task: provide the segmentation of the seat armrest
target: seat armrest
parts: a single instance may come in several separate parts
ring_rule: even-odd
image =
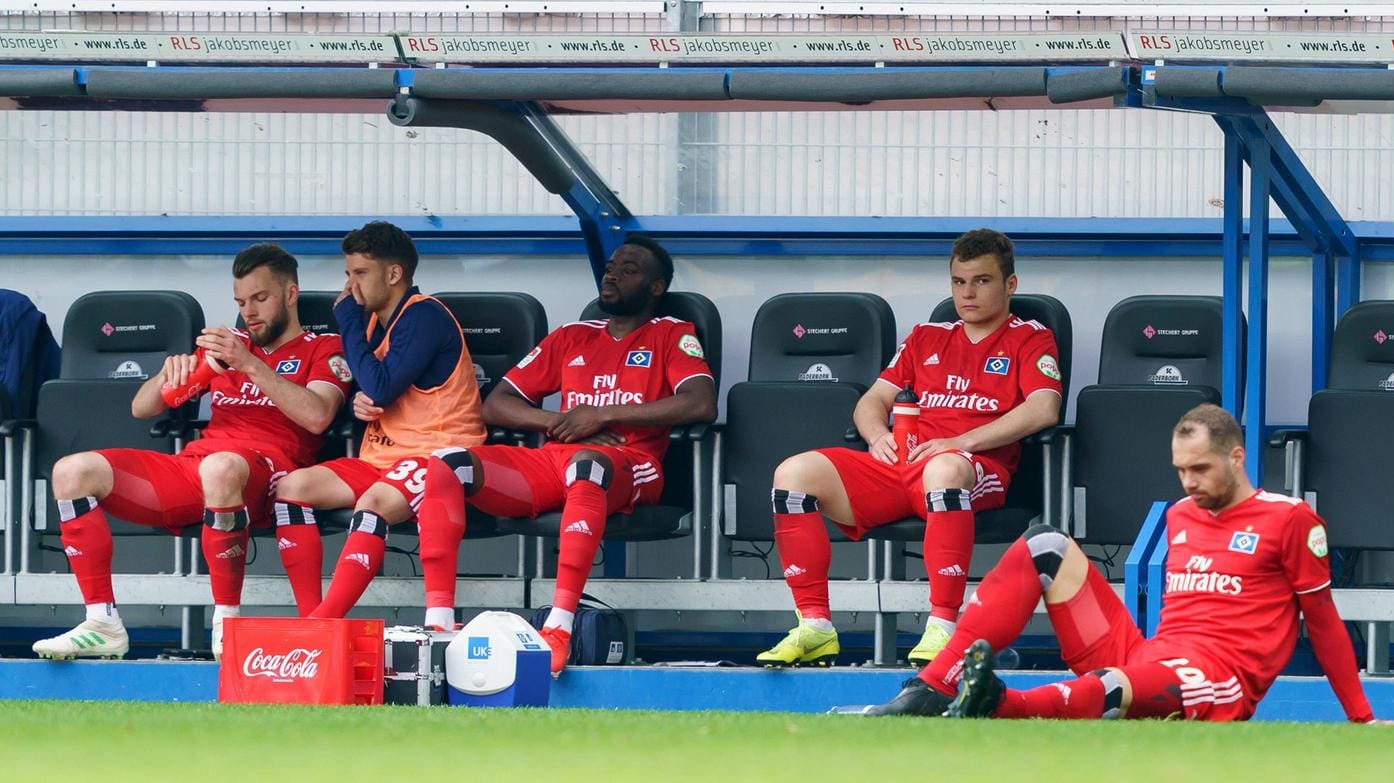
[[[488,442],[496,444],[512,442],[518,445],[523,445],[534,433],[524,430],[518,430],[501,427],[493,427],[488,430]]]
[[[1292,442],[1305,442],[1308,436],[1307,429],[1289,428],[1276,430],[1269,435],[1269,445],[1273,447],[1283,447]]]
[[[324,433],[325,436],[338,439],[345,439],[352,438],[354,434],[355,420],[351,418],[346,418],[342,419],[336,419]]]
[[[669,439],[675,441],[686,441],[693,442],[703,440],[711,429],[712,425],[704,422],[694,423],[695,424],[682,425],[674,427],[670,430]]]
[[[859,432],[856,427],[849,427],[845,432],[843,438],[844,442],[849,443],[859,443],[864,442]]]
[[[38,422],[34,419],[10,419],[8,420],[0,421],[0,437],[9,437],[22,430],[31,430],[36,428]]]
[[[1053,444],[1064,435],[1069,434],[1070,428],[1059,426],[1050,427],[1027,436],[1021,440],[1023,445],[1048,445]]]

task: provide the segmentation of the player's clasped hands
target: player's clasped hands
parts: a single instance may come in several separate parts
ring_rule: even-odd
[[[165,386],[174,387],[182,387],[197,368],[198,362],[198,357],[194,353],[166,356],[162,370],[162,376]]]
[[[920,443],[910,450],[907,462],[913,463],[939,452],[957,450],[965,450],[956,439],[932,439]]]
[[[258,362],[248,349],[246,344],[226,326],[204,328],[199,337],[195,339],[196,344],[224,365],[240,372],[247,373],[252,371],[254,364]]]
[[[375,405],[373,400],[367,396],[364,392],[360,391],[354,395],[352,403],[353,415],[358,419],[362,421],[369,422],[377,420],[382,416],[384,409]]]
[[[547,429],[547,435],[550,439],[565,443],[572,443],[593,438],[605,428],[606,420],[600,408],[587,405],[579,405],[560,414]],[[617,444],[605,444],[601,445],[619,445]]]

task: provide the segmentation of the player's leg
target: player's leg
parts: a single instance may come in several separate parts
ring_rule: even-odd
[[[298,614],[305,617],[322,601],[323,545],[314,509],[332,509],[349,507],[356,501],[358,493],[330,466],[318,465],[293,471],[277,481],[274,508],[278,552],[296,601]]]
[[[250,452],[224,451],[210,454],[201,459],[198,466],[205,506],[201,536],[201,547],[207,565],[214,606],[212,622],[212,650],[215,658],[220,658],[222,649],[222,625],[225,618],[239,616],[249,534],[249,524],[252,514],[263,516],[271,472],[265,458]],[[249,509],[250,502],[257,502],[258,509]]]
[[[371,581],[381,569],[385,557],[388,526],[407,521],[414,516],[413,503],[418,502],[425,483],[427,458],[402,459],[389,470],[382,472],[381,479],[370,485],[357,499],[346,539],[327,592],[319,606],[310,613],[311,617],[326,618],[343,617],[357,602]]]
[[[929,456],[920,472],[918,490],[924,494],[926,526],[923,541],[923,562],[928,577],[930,610],[922,640],[910,651],[908,659],[913,666],[924,666],[944,648],[954,630],[965,592],[974,541],[974,515],[971,494],[977,483],[977,473],[971,456],[962,452],[945,452]]]
[[[1126,652],[1142,639],[1102,574],[1092,567],[1076,543],[1058,529],[1044,524],[1033,526],[1010,546],[997,565],[983,578],[945,647],[951,654],[939,655],[890,702],[872,709],[872,714],[941,714],[956,693],[963,667],[962,653],[975,641],[984,638],[994,650],[1010,644],[1027,624],[1039,600],[1043,599],[1062,646],[1062,654],[1075,671],[1085,671],[1126,660]]]

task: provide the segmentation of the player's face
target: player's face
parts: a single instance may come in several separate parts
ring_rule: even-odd
[[[277,275],[267,267],[262,266],[234,281],[234,297],[253,344],[262,347],[275,343],[282,337],[289,324],[291,302],[293,295],[294,283]]]
[[[1010,295],[1016,290],[1017,279],[1014,274],[1004,280],[998,260],[993,254],[966,259],[954,258],[950,264],[952,295],[958,316],[967,324],[990,323],[1002,317],[1008,311]]]
[[[1213,510],[1226,508],[1233,503],[1238,486],[1237,470],[1242,470],[1243,460],[1243,448],[1236,447],[1228,454],[1220,454],[1213,449],[1208,433],[1197,432],[1188,436],[1174,436],[1172,441],[1173,461],[1184,491],[1201,508]]]
[[[375,311],[385,306],[391,298],[391,286],[401,279],[401,266],[397,264],[379,262],[373,257],[361,254],[350,254],[345,257],[345,272],[349,282],[354,287],[366,310]]]
[[[623,245],[613,253],[606,267],[599,290],[599,307],[605,313],[617,316],[633,315],[644,311],[656,295],[655,290],[662,287],[656,280],[657,266],[648,251],[634,245]]]

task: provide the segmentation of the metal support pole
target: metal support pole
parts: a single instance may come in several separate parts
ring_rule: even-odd
[[[1326,388],[1329,356],[1333,337],[1334,318],[1332,313],[1335,294],[1335,254],[1329,251],[1314,254],[1312,260],[1312,354],[1311,381],[1313,393]]]
[[[1251,178],[1249,191],[1248,290],[1249,335],[1246,364],[1247,410],[1245,436],[1247,471],[1255,486],[1262,486],[1266,414],[1266,386],[1269,224],[1271,154],[1266,138],[1250,139]]]
[[[1358,255],[1348,257],[1344,256],[1340,257],[1337,263],[1336,318],[1340,317],[1351,307],[1361,301],[1361,261]]]
[[[1227,125],[1221,125],[1224,130],[1223,237],[1222,275],[1223,285],[1222,405],[1225,409],[1238,417],[1243,403],[1239,362],[1243,348],[1242,277],[1243,167],[1243,155],[1239,135]]]
[[[1369,622],[1367,626],[1367,649],[1366,653],[1367,665],[1367,674],[1390,675],[1390,659],[1389,652],[1391,639],[1390,635],[1391,623],[1385,622]]]
[[[30,573],[32,542],[32,522],[34,515],[36,489],[33,473],[33,437],[26,432],[21,467],[21,512],[18,524],[20,529],[20,561],[19,574]]]

